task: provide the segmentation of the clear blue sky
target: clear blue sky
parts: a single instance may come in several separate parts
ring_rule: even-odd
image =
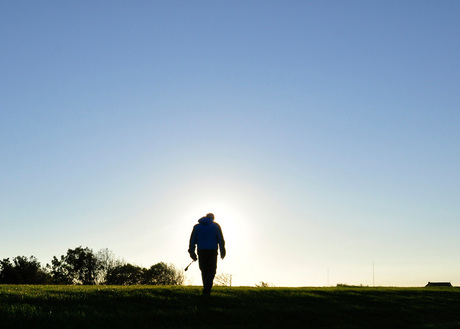
[[[228,256],[219,266],[218,272],[233,274],[234,285],[253,285],[262,280],[278,286],[319,286],[339,283],[373,285],[373,262],[376,285],[418,286],[430,281],[449,281],[460,286],[460,174],[460,1],[306,1],[3,1],[0,5],[0,157],[0,258],[35,255],[43,265],[74,247],[107,248],[126,261],[147,267],[162,260],[183,267],[189,263],[187,249],[190,232],[199,217],[213,211],[226,237]],[[189,283],[200,284],[198,266],[187,271]]]

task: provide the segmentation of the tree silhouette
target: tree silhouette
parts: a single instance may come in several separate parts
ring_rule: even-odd
[[[140,284],[144,273],[144,269],[140,267],[129,264],[120,264],[120,265],[113,267],[108,270],[106,278],[105,283],[109,285],[133,285]]]
[[[37,259],[33,256],[28,258],[24,256],[18,256],[13,259],[13,263],[7,258],[0,261],[0,283],[7,284],[44,284],[50,282],[50,276],[41,266]]]
[[[108,283],[107,280],[112,270],[125,263],[120,260],[117,260],[112,252],[108,248],[104,248],[97,252],[96,256],[98,264],[97,269],[96,280],[96,284],[118,284],[116,283]]]
[[[217,286],[231,286],[232,284],[232,275],[228,274],[220,273],[215,276],[214,283]]]
[[[63,255],[59,259],[54,256],[52,261],[51,274],[55,282],[57,283],[70,284],[68,283],[76,284],[91,285],[96,284],[97,272],[99,267],[97,259],[92,250],[87,247],[83,249],[81,246],[74,249],[68,249],[67,254]]]
[[[0,284],[43,284],[47,283],[60,284],[74,284],[91,285],[100,284],[123,285],[145,284],[154,285],[182,285],[185,279],[182,271],[177,270],[174,265],[161,262],[154,265],[148,269],[126,263],[116,259],[111,251],[107,249],[102,249],[96,255],[91,248],[79,246],[73,249],[68,249],[66,254],[59,257],[53,256],[51,265],[47,264],[46,268],[42,268],[36,258],[32,256],[29,258],[22,256],[15,257],[12,263],[9,258],[0,260]]]
[[[169,265],[163,262],[161,262],[152,266],[147,270],[145,272],[143,278],[143,284],[162,285],[182,285],[184,281],[184,277],[181,271],[178,271],[173,265]]]

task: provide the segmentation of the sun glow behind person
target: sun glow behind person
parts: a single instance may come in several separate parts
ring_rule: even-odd
[[[221,201],[214,198],[209,198],[200,204],[196,204],[188,213],[190,233],[193,226],[197,223],[198,219],[204,216],[208,213],[213,213],[215,216],[215,222],[221,226],[225,241],[227,252],[225,260],[221,260],[219,255],[217,274],[221,273],[230,274],[236,277],[235,284],[238,284],[238,277],[244,278],[245,272],[247,267],[245,264],[252,249],[250,236],[252,231],[251,226],[242,209],[238,208],[238,204],[233,204],[231,200]],[[199,271],[190,271],[190,274],[187,274],[192,284],[200,284]]]

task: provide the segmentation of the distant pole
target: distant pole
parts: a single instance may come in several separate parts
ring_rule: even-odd
[[[373,285],[375,288],[375,265],[373,261]]]
[[[232,287],[232,274],[230,274],[230,287]]]
[[[327,267],[327,286],[329,286],[329,267]]]

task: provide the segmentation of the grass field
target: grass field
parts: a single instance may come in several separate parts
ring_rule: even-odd
[[[102,286],[19,286],[5,285],[0,287],[0,328],[77,328],[81,329],[98,328],[386,328],[460,328],[460,288],[352,288],[348,287],[336,288],[274,288],[216,287],[211,297],[201,296],[199,287],[132,286],[128,287]]]

